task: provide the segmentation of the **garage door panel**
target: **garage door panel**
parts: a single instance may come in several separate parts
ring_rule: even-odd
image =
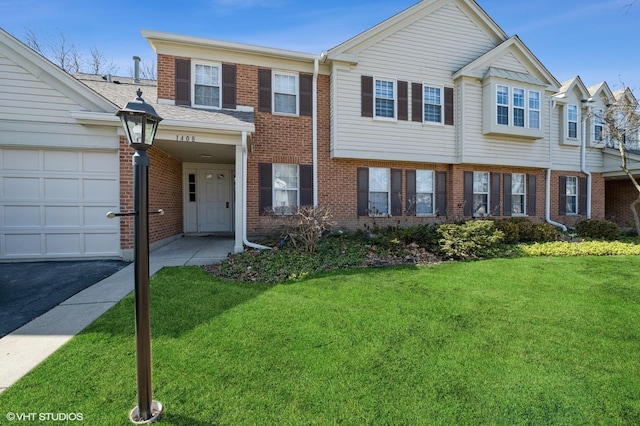
[[[81,253],[80,234],[49,234],[45,236],[46,246],[46,253],[52,255],[78,255]]]
[[[5,206],[4,208],[5,226],[10,228],[13,227],[41,227],[40,213],[41,209],[40,206],[26,206],[12,205],[10,206]]]
[[[5,238],[6,254],[10,256],[34,256],[38,257],[42,254],[41,245],[41,234],[15,234],[13,235],[6,235]]]
[[[83,182],[83,188],[84,198],[87,200],[104,200],[105,198],[110,199],[117,199],[119,195],[119,190],[118,183],[113,180],[109,180],[85,179]]]
[[[40,178],[16,177],[5,177],[3,180],[4,198],[14,200],[36,200],[40,199]]]
[[[79,171],[79,152],[61,151],[45,151],[44,156],[44,171]]]
[[[81,226],[79,207],[73,206],[47,206],[45,209],[45,226],[51,227],[72,226],[77,227]]]
[[[3,160],[3,170],[26,170],[35,171],[40,169],[40,164],[39,157],[40,152],[36,150],[26,150],[8,149],[4,151]]]
[[[60,178],[44,178],[45,198],[51,200],[78,199],[80,193],[79,189],[80,185],[78,179]]]
[[[115,221],[107,218],[106,213],[110,211],[119,211],[119,207],[115,206],[98,206],[96,207],[84,207],[83,212],[83,224],[86,226],[96,227],[99,226],[103,228],[111,229],[116,230],[119,228],[119,221]]]
[[[97,255],[112,256],[116,254],[113,249],[113,247],[119,247],[119,241],[117,235],[110,233],[111,234],[103,233],[88,233],[84,235],[84,250],[87,255]]]
[[[91,152],[86,152],[83,156],[83,164],[82,171],[87,172],[106,172],[108,173],[119,168],[119,160],[117,156],[113,156],[111,153]]]

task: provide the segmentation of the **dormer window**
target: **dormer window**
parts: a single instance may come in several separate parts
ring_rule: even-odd
[[[567,105],[567,137],[573,139],[577,139],[578,135],[578,109],[577,105],[569,104],[571,105]]]

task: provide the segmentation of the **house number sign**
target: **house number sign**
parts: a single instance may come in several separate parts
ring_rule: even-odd
[[[176,135],[176,141],[183,142],[195,142],[196,140],[195,136],[180,135]]]

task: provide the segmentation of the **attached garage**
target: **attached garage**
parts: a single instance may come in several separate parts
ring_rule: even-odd
[[[107,220],[105,215],[110,210],[117,210],[119,203],[119,165],[117,152],[81,150],[75,151],[67,150],[0,148],[0,259],[26,259],[108,257],[120,256],[119,222]]]

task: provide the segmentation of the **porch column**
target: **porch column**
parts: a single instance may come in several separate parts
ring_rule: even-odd
[[[236,145],[235,150],[235,183],[234,187],[235,193],[235,216],[234,220],[235,226],[235,235],[234,252],[238,253],[243,251],[243,238],[244,232],[243,214],[244,202],[243,179],[245,179],[246,174],[244,169],[243,154],[243,149],[241,145]]]

